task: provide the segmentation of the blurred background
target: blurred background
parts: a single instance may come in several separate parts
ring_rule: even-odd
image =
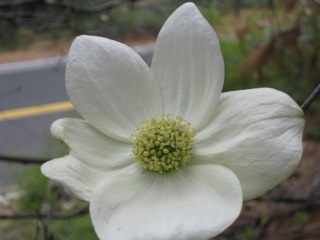
[[[70,107],[64,85],[64,75],[66,56],[71,43],[76,36],[83,34],[103,36],[123,42],[132,47],[150,64],[152,52],[157,35],[166,18],[179,6],[186,1],[148,0],[0,0],[0,239],[8,240],[25,239],[96,239],[88,213],[87,203],[76,200],[63,187],[47,180],[39,171],[40,163],[67,153],[67,148],[51,136],[49,129],[52,122],[56,119],[69,116],[78,117],[77,113]],[[227,1],[217,0],[208,1],[200,0],[195,2],[204,16],[217,32],[225,62],[226,74],[224,91],[261,87],[272,87],[287,93],[299,104],[303,103],[320,82],[320,0],[231,0]],[[300,165],[292,176],[278,187],[258,199],[246,202],[241,215],[235,223],[216,239],[256,239],[280,240],[320,239],[320,142],[320,102],[318,98],[306,112],[306,125],[304,137],[304,154]]]

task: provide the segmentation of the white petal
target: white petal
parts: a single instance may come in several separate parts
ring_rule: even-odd
[[[149,119],[158,113],[162,112],[161,98],[159,88],[150,70],[144,61],[130,48],[118,42],[99,37],[87,36],[81,36],[76,38],[71,47],[69,53],[66,71],[66,81],[67,91],[70,98],[75,107],[84,118],[101,131],[111,136],[120,140],[127,141],[129,136],[142,119]]]
[[[207,123],[212,114],[221,94],[224,78],[224,64],[220,49],[219,42],[215,32],[193,3],[186,3],[177,9],[167,20],[161,30],[158,37],[152,63],[152,70],[159,81],[163,97],[163,107],[165,113],[170,113],[181,116],[192,122],[193,126],[197,129],[203,128]]]
[[[71,190],[75,195],[81,199],[89,201],[91,198],[92,192],[97,185],[108,178],[112,177],[117,174],[124,173],[139,173],[143,170],[136,162],[134,157],[130,156],[131,152],[131,146],[127,143],[121,142],[104,135],[84,120],[76,119],[62,119],[55,121],[52,125],[51,130],[54,136],[63,141],[70,147],[70,155],[61,158],[52,160],[42,165],[42,173],[49,178],[61,183]]]
[[[101,172],[87,166],[70,155],[62,158],[54,159],[45,163],[41,166],[41,170],[42,174],[49,178],[62,184],[68,188],[75,196],[83,200],[89,201],[91,198],[92,192],[95,187],[102,179]]]
[[[244,199],[246,200],[254,198],[266,192],[288,177],[299,163],[302,153],[302,136],[304,125],[303,113],[300,107],[286,94],[276,90],[264,88],[224,93],[221,97],[210,126],[197,134],[198,142],[193,155],[197,160],[192,162],[195,164],[200,164],[209,163],[220,164],[230,169],[236,174],[240,181],[242,187]]]
[[[101,169],[94,168],[80,161],[73,156],[69,155],[64,157],[56,159],[51,160],[45,163],[41,166],[41,170],[42,174],[51,179],[55,181],[60,183],[65,186],[78,198],[86,201],[90,201],[94,190],[100,183],[119,174],[130,173],[138,173],[142,171],[140,167],[136,164],[133,164],[121,169],[108,172]]]
[[[84,120],[78,119],[65,118],[57,120],[51,125],[51,131],[54,136],[68,145],[70,149],[70,154],[85,163],[95,168],[109,171],[119,169],[128,166],[134,162],[132,155],[132,144],[116,140],[102,133]]]
[[[234,221],[239,214],[242,204],[241,188],[238,179],[230,170],[218,165],[204,165],[184,168],[172,173],[162,175],[151,173],[140,175],[119,175],[110,180],[103,183],[96,188],[90,205],[90,212],[95,229],[100,239],[104,240],[123,239],[129,240],[172,239],[179,240],[207,239],[220,233]]]

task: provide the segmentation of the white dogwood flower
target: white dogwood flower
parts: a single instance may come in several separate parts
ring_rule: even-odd
[[[95,230],[100,239],[116,240],[121,239],[207,239],[221,233],[238,217],[243,201],[259,196],[275,186],[290,175],[299,162],[302,153],[303,111],[287,94],[273,89],[265,88],[221,93],[224,80],[224,64],[216,34],[193,3],[186,3],[177,9],[168,19],[159,33],[153,58],[151,68],[130,48],[113,40],[91,36],[79,36],[71,46],[66,69],[66,85],[68,94],[74,106],[84,119],[61,119],[54,122],[51,129],[54,136],[67,144],[70,149],[69,155],[45,163],[42,167],[42,174],[65,185],[78,197],[90,203],[90,213]]]

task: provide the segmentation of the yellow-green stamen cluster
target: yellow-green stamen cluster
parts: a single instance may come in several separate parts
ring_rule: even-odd
[[[171,113],[163,116],[142,121],[132,136],[134,138],[133,153],[137,160],[144,168],[155,172],[164,173],[179,169],[187,164],[191,155],[193,145],[195,141],[195,129],[191,128],[191,124],[181,117],[174,117]]]

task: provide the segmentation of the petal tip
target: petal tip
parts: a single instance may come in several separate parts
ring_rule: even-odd
[[[305,116],[304,111],[300,108],[302,107],[298,107],[297,110],[297,117],[300,118],[304,118]]]
[[[74,40],[74,42],[78,42],[89,41],[95,38],[99,38],[97,36],[83,35],[79,35],[81,36],[77,36]]]
[[[198,15],[202,16],[199,10],[195,4],[191,2],[186,2],[188,3],[185,3],[175,10],[173,14],[171,15],[174,15],[178,13],[180,16],[181,18],[181,15],[185,15],[189,16],[187,18],[189,19],[194,17]]]
[[[69,52],[69,56],[72,55],[76,56],[78,59],[79,55],[80,54],[81,54],[85,53],[89,51],[89,49],[95,48],[97,46],[107,44],[110,39],[97,36],[85,35],[80,35],[75,38],[70,48]],[[67,65],[70,59],[71,61],[71,56],[68,60]]]
[[[64,130],[63,124],[64,126],[65,119],[59,119],[55,120],[52,124],[50,128],[51,134],[56,138],[62,140],[63,138],[64,132],[63,134]]]
[[[45,177],[50,178],[50,166],[47,165],[50,165],[49,162],[45,162],[47,163],[42,164],[40,168],[41,173],[45,176]]]
[[[79,35],[81,36],[77,36],[72,43],[72,44],[69,51],[70,53],[72,49],[76,46],[78,46],[78,44],[83,44],[81,43],[88,41],[91,37],[92,39],[92,36],[84,35]]]
[[[183,4],[177,9],[182,8],[188,8],[186,7],[191,8],[197,8],[195,4],[192,2],[188,2]]]

